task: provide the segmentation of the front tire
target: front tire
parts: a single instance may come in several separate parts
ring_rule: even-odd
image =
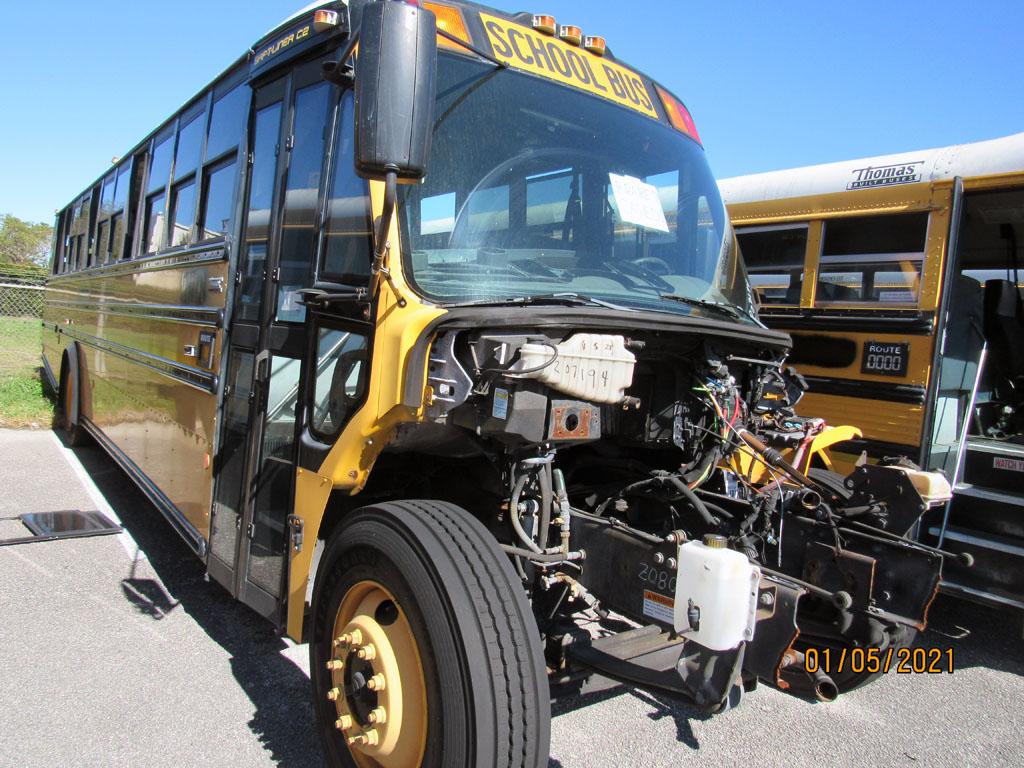
[[[550,738],[549,690],[538,630],[528,602],[508,560],[487,530],[464,510],[446,502],[416,500],[378,504],[352,513],[335,532],[325,550],[314,593],[310,661],[314,706],[324,747],[331,765],[396,768],[410,766],[500,766],[530,768],[547,764]]]

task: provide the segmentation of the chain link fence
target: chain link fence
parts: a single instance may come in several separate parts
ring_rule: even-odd
[[[42,316],[44,282],[46,274],[45,270],[35,265],[0,264],[0,316],[34,318],[38,318]]]

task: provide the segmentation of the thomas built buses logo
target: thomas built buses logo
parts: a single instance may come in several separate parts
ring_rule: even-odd
[[[924,161],[915,161],[901,164],[884,166],[870,166],[852,171],[854,178],[847,186],[847,190],[853,190],[900,184],[917,182],[921,180],[920,167]]]

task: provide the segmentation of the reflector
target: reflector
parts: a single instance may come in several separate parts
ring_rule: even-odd
[[[338,26],[339,22],[339,15],[337,11],[320,9],[316,11],[314,15],[314,30],[319,33]]]
[[[584,48],[595,55],[604,56],[607,48],[605,38],[598,36],[586,36],[584,40]]]
[[[570,25],[563,25],[559,27],[559,37],[564,41],[572,45],[579,46],[582,40],[582,31],[579,27]]]
[[[677,130],[689,136],[700,144],[701,141],[692,117],[684,105],[670,93],[659,86],[654,86],[661,100],[670,122]]]
[[[534,15],[532,19],[532,25],[534,30],[549,35],[555,35],[557,27],[555,16],[542,14],[540,15]]]
[[[456,8],[449,6],[431,2],[425,2],[422,7],[429,10],[435,14],[437,21],[437,28],[467,43],[471,42],[470,37],[460,11]],[[438,46],[463,51],[467,49],[442,36],[438,36]]]

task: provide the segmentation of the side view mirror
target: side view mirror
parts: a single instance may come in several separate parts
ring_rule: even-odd
[[[366,179],[385,180],[390,173],[401,183],[420,181],[426,174],[432,133],[436,70],[436,17],[431,11],[398,0],[378,0],[363,7],[355,82],[355,164],[357,173]]]

